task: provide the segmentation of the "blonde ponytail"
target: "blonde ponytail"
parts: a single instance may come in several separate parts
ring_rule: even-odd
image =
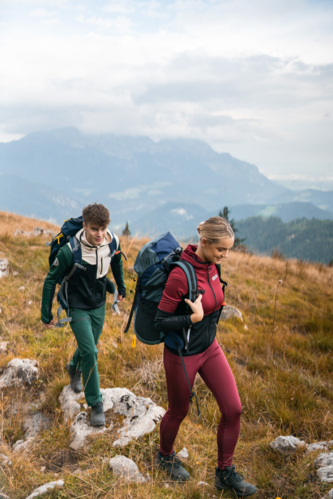
[[[209,218],[207,221],[202,222],[198,225],[197,230],[199,235],[200,241],[205,238],[209,244],[216,244],[222,239],[234,237],[234,233],[231,226],[227,220],[219,216]]]

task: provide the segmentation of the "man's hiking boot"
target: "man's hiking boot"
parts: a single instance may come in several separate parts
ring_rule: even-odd
[[[76,368],[71,367],[69,363],[66,365],[66,369],[70,377],[70,385],[74,392],[76,393],[80,393],[83,389],[83,387],[81,379],[82,370],[74,369]]]
[[[91,407],[90,424],[92,426],[96,426],[96,427],[105,425],[105,417],[103,405],[103,402],[99,402],[95,404],[95,405]]]
[[[155,464],[165,471],[169,474],[171,479],[177,481],[184,481],[189,480],[190,476],[186,469],[182,467],[182,463],[180,459],[175,455],[175,451],[171,454],[166,456],[162,456],[159,450],[155,463]]]
[[[257,491],[256,487],[245,481],[244,481],[242,476],[235,471],[235,465],[229,467],[225,467],[225,470],[221,470],[216,467],[215,485],[218,490],[225,490],[223,489],[231,490],[235,492],[237,496],[241,497],[245,497],[253,494]]]

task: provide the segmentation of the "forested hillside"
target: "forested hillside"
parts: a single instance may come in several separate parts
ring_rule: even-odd
[[[333,221],[329,220],[307,219],[300,219],[292,221],[288,223],[283,223],[280,218],[271,217],[267,218],[257,217],[252,217],[245,220],[237,221],[236,225],[239,232],[236,234],[241,238],[246,238],[245,243],[249,249],[257,253],[271,254],[272,250],[277,249],[287,257],[318,262],[326,264],[330,263],[333,258]]]

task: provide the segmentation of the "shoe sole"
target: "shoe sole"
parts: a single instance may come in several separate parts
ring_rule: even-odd
[[[100,424],[94,424],[90,422],[90,426],[97,427],[101,427],[105,426],[105,422]]]
[[[255,491],[245,494],[243,493],[239,494],[232,488],[228,486],[220,485],[215,484],[216,489],[219,490],[228,490],[235,493],[238,497],[247,497],[256,493],[257,492],[257,488]]]

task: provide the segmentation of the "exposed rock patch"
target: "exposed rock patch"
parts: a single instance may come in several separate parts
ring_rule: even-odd
[[[275,450],[278,451],[283,454],[287,454],[293,452],[295,452],[298,448],[302,448],[306,446],[305,442],[295,437],[291,436],[279,436],[274,441],[270,443],[270,447]]]
[[[189,457],[189,453],[188,449],[184,447],[182,450],[177,453],[177,456],[180,458],[184,459],[188,459]]]
[[[15,233],[14,231],[14,236],[19,236],[36,237],[42,235],[49,235],[53,237],[54,235],[52,231],[47,229],[44,229],[39,227],[35,227],[31,232],[24,231],[20,229],[16,229]]]
[[[236,308],[232,306],[229,305],[225,305],[223,308],[221,316],[222,319],[229,319],[234,317],[239,319],[242,321],[243,321],[243,317],[241,312]]]
[[[132,460],[124,456],[116,456],[110,460],[109,465],[112,470],[115,474],[120,476],[127,481],[132,482],[142,483],[146,482],[146,478],[139,472],[138,467]]]
[[[7,387],[21,386],[27,384],[31,385],[33,383],[38,379],[39,373],[38,365],[37,361],[33,360],[25,359],[14,359],[7,364],[4,372],[0,378],[0,389]]]
[[[29,452],[35,440],[35,438],[33,437],[28,437],[28,438],[24,440],[20,440],[16,441],[12,448],[13,452],[17,453],[20,452],[20,453]]]
[[[324,482],[332,483],[333,481],[333,465],[331,465],[329,466],[320,468],[317,470],[317,474],[321,481]]]
[[[101,389],[103,399],[104,413],[112,409],[114,414],[125,416],[122,426],[114,433],[117,437],[113,443],[114,447],[127,445],[134,438],[138,438],[154,430],[156,423],[163,417],[165,410],[154,403],[149,398],[137,397],[131,392],[125,388],[114,388],[110,389]],[[81,407],[79,400],[83,397],[83,393],[75,394],[68,385],[63,390],[59,398],[64,412],[64,418],[68,421],[76,415],[76,417],[70,428],[71,438],[70,448],[77,450],[86,444],[86,439],[89,435],[102,433],[115,428],[115,422],[111,420],[106,427],[97,428],[90,426],[87,412],[81,412]]]
[[[323,442],[317,442],[310,444],[306,446],[307,450],[307,452],[314,452],[320,450],[328,450],[328,443],[325,441],[321,441]]]
[[[32,492],[26,499],[32,499],[34,498],[45,494],[51,490],[57,487],[62,487],[64,486],[64,482],[63,480],[60,480],[56,481],[50,482],[39,487]]]
[[[0,341],[0,354],[3,354],[7,352],[8,343],[10,342],[7,341]]]
[[[315,459],[314,464],[316,468],[320,468],[329,466],[333,465],[333,452],[329,452],[331,453],[322,453]]]
[[[8,260],[4,258],[0,258],[0,278],[7,276],[9,273],[9,264]]]
[[[8,456],[7,456],[4,454],[0,454],[0,464],[1,464],[5,465],[10,466],[12,463]]]

